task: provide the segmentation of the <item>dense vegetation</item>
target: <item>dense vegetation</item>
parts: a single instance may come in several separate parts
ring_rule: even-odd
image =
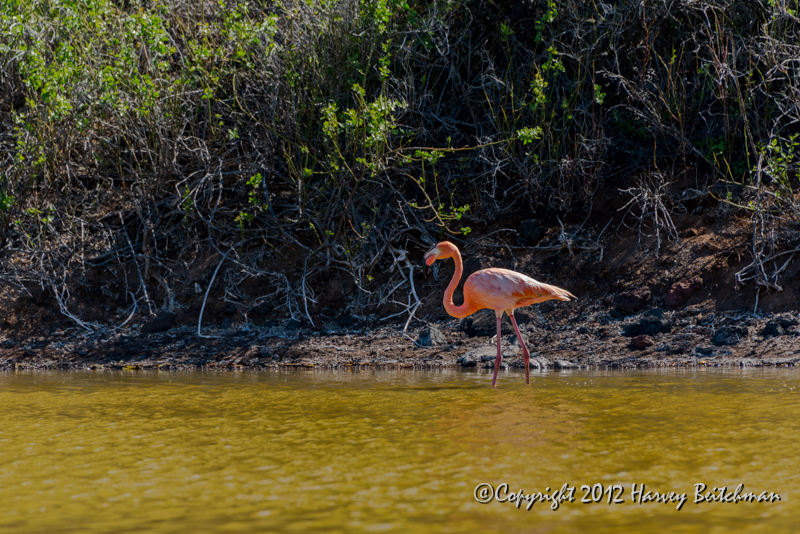
[[[631,202],[634,215],[667,236],[675,235],[669,219],[671,194],[710,195],[755,218],[755,248],[768,255],[760,232],[775,218],[798,219],[796,157],[800,143],[800,4],[797,0],[613,2],[340,0],[277,1],[133,0],[4,0],[0,5],[0,256],[4,281],[46,286],[69,315],[70,291],[92,265],[112,269],[120,305],[145,304],[153,311],[156,295],[171,307],[176,287],[193,281],[187,263],[216,250],[230,260],[225,295],[246,307],[266,301],[298,316],[314,303],[313,279],[336,271],[352,278],[361,290],[353,301],[362,306],[395,299],[414,310],[413,268],[405,253],[409,239],[423,247],[445,235],[470,239],[472,230],[522,208],[555,214],[588,213],[597,190],[610,187]],[[236,290],[246,277],[259,277],[266,288],[258,295]]]

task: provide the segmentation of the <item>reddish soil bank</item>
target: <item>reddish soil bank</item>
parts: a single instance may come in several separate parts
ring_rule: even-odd
[[[601,238],[602,250],[578,251],[545,255],[525,247],[479,247],[466,261],[468,271],[498,265],[510,267],[572,291],[580,298],[572,302],[548,302],[516,312],[533,357],[533,366],[564,368],[591,366],[618,367],[749,365],[793,365],[800,360],[800,330],[797,309],[798,268],[791,264],[784,272],[784,292],[760,295],[758,313],[752,314],[756,295],[753,286],[735,287],[734,273],[748,263],[746,228],[729,224],[721,229],[696,225],[677,243],[668,243],[660,255],[635,250],[635,239]],[[207,311],[202,337],[197,335],[196,315],[183,310],[174,316],[137,315],[122,328],[89,333],[53,309],[39,296],[6,291],[0,339],[0,368],[258,368],[285,366],[333,368],[367,366],[400,367],[493,367],[495,348],[491,341],[496,329],[492,313],[486,310],[460,322],[445,315],[440,299],[453,270],[450,262],[435,277],[431,272],[416,281],[423,302],[407,333],[403,333],[403,322],[382,321],[379,313],[352,315],[332,307],[315,313],[316,328],[308,321],[254,314],[247,318],[231,309]],[[522,367],[521,355],[507,319],[503,322],[504,365]],[[433,346],[418,346],[428,338]]]
[[[571,249],[554,250],[564,240],[561,225],[542,226],[536,248],[519,235],[531,229],[512,218],[492,224],[465,252],[465,275],[490,266],[508,267],[566,289],[580,297],[576,302],[547,302],[517,312],[533,356],[533,365],[565,368],[583,366],[628,367],[680,365],[794,365],[800,358],[800,329],[797,325],[800,288],[800,262],[791,261],[780,274],[781,292],[760,292],[755,315],[756,289],[752,282],[737,287],[735,274],[751,263],[751,224],[731,216],[718,218],[710,209],[706,215],[688,214],[674,217],[680,240],[662,240],[660,252],[654,252],[655,240],[623,227],[605,229],[608,219],[596,218],[566,226]],[[397,305],[383,304],[358,311],[353,305],[356,288],[345,280],[315,280],[318,305],[311,312],[314,324],[305,317],[296,320],[276,312],[243,309],[223,301],[221,291],[212,290],[204,313],[202,336],[197,336],[197,318],[205,294],[191,284],[176,293],[176,313],[155,317],[141,309],[123,326],[113,329],[127,318],[103,283],[103,273],[89,274],[83,287],[78,289],[76,316],[107,325],[91,334],[61,312],[49,293],[37,288],[3,288],[0,302],[0,368],[104,368],[263,367],[290,366],[321,367],[369,366],[434,367],[449,366],[492,367],[495,349],[491,342],[496,327],[491,312],[483,311],[461,322],[448,317],[442,306],[442,295],[454,269],[449,260],[436,272],[421,267],[423,250],[410,250],[410,256],[418,268],[415,283],[421,304],[406,334],[402,331],[407,315],[385,319],[398,311]],[[504,318],[504,365],[522,366],[518,346],[509,342],[510,324]],[[205,288],[218,262],[211,255],[196,271]],[[444,344],[418,346],[420,332],[431,325],[441,332],[425,335]],[[789,250],[798,246],[788,238],[778,238],[777,246]]]

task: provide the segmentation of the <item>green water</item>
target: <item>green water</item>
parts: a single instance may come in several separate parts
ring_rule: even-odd
[[[800,372],[791,369],[737,370],[535,373],[528,388],[521,373],[501,374],[497,390],[490,389],[491,374],[456,372],[390,372],[99,373],[41,372],[0,374],[0,532],[454,532],[699,532],[796,532],[800,521]],[[552,511],[550,502],[537,502],[526,512],[527,501],[478,503],[473,492],[480,482],[498,486],[505,481],[512,492],[554,492],[566,483],[576,487],[573,500]],[[694,504],[695,483],[733,488],[743,482],[745,492],[776,492],[781,501]],[[687,501],[679,512],[674,503],[632,503],[632,483],[645,484],[645,491],[687,493]],[[622,486],[621,503],[582,503],[582,485]]]

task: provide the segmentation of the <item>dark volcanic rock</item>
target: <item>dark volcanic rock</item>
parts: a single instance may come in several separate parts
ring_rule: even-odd
[[[167,330],[173,326],[177,316],[175,313],[167,311],[161,311],[152,319],[143,324],[141,328],[141,333],[145,334],[162,332]]]
[[[702,357],[712,355],[714,352],[714,348],[705,346],[697,346],[691,351],[691,355],[697,357]]]
[[[778,321],[771,320],[766,323],[760,334],[765,337],[770,336],[781,336],[785,334],[785,330]]]
[[[447,344],[447,340],[439,329],[433,325],[426,325],[421,330],[418,337],[418,344],[426,347],[430,346],[443,345]]]
[[[632,339],[632,345],[636,348],[641,350],[651,346],[654,344],[653,340],[649,336],[645,335],[638,335]]]
[[[529,244],[534,245],[538,243],[545,235],[545,230],[533,219],[529,219],[522,222],[519,227],[519,233]]]
[[[793,326],[798,326],[800,323],[797,318],[794,317],[790,314],[784,314],[775,317],[769,322],[776,322],[785,330]]]
[[[490,310],[483,310],[473,315],[473,320],[467,333],[469,337],[488,336],[494,336],[497,332],[497,326],[495,313]],[[513,328],[508,320],[504,318],[501,324],[501,334],[505,335],[514,333]]]
[[[613,300],[613,305],[620,310],[628,314],[634,313],[644,308],[651,298],[651,292],[648,286],[641,287],[625,291],[617,294]]]
[[[716,345],[732,345],[737,344],[748,336],[748,328],[741,326],[735,326],[732,325],[728,326],[724,326],[717,331],[712,338],[712,343]]]
[[[515,320],[517,321],[518,326],[524,324],[531,323],[532,317],[528,312],[520,310],[516,310],[514,313]]]
[[[613,319],[616,320],[620,320],[625,318],[626,316],[625,312],[624,312],[618,308],[613,308],[606,317],[609,321]]]
[[[457,359],[457,363],[461,365],[461,367],[476,367],[479,359],[469,356],[465,355]]]
[[[510,347],[515,348],[521,351],[521,345],[515,333],[505,338],[504,343],[507,343]],[[522,340],[527,348],[530,344],[530,340],[529,337],[523,333],[522,336]]]
[[[302,323],[299,319],[291,318],[286,322],[284,326],[285,330],[294,330],[300,327]]]
[[[664,301],[666,306],[677,307],[685,305],[686,303],[694,292],[701,287],[703,281],[701,277],[696,276],[689,279],[684,279],[672,285],[667,294]]]
[[[671,332],[672,326],[670,321],[664,314],[662,310],[658,308],[654,308],[642,314],[638,321],[628,326],[622,331],[622,335],[628,337],[634,337],[642,335],[646,335],[653,336],[659,333],[667,333]]]

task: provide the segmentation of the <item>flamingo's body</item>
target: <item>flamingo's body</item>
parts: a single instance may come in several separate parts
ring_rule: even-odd
[[[443,303],[447,313],[457,318],[463,318],[481,309],[494,309],[497,319],[497,354],[492,385],[495,386],[499,368],[502,361],[501,342],[501,320],[504,312],[508,315],[522,347],[526,373],[526,384],[530,384],[529,375],[529,364],[530,354],[526,346],[514,317],[514,309],[553,299],[568,301],[575,296],[563,289],[537,281],[525,275],[502,268],[491,268],[475,272],[465,282],[463,291],[464,301],[462,305],[456,306],[451,299],[463,273],[463,265],[460,253],[455,244],[445,241],[438,244],[429,252],[425,254],[425,261],[428,266],[438,259],[453,258],[455,263],[455,272],[445,292]]]

